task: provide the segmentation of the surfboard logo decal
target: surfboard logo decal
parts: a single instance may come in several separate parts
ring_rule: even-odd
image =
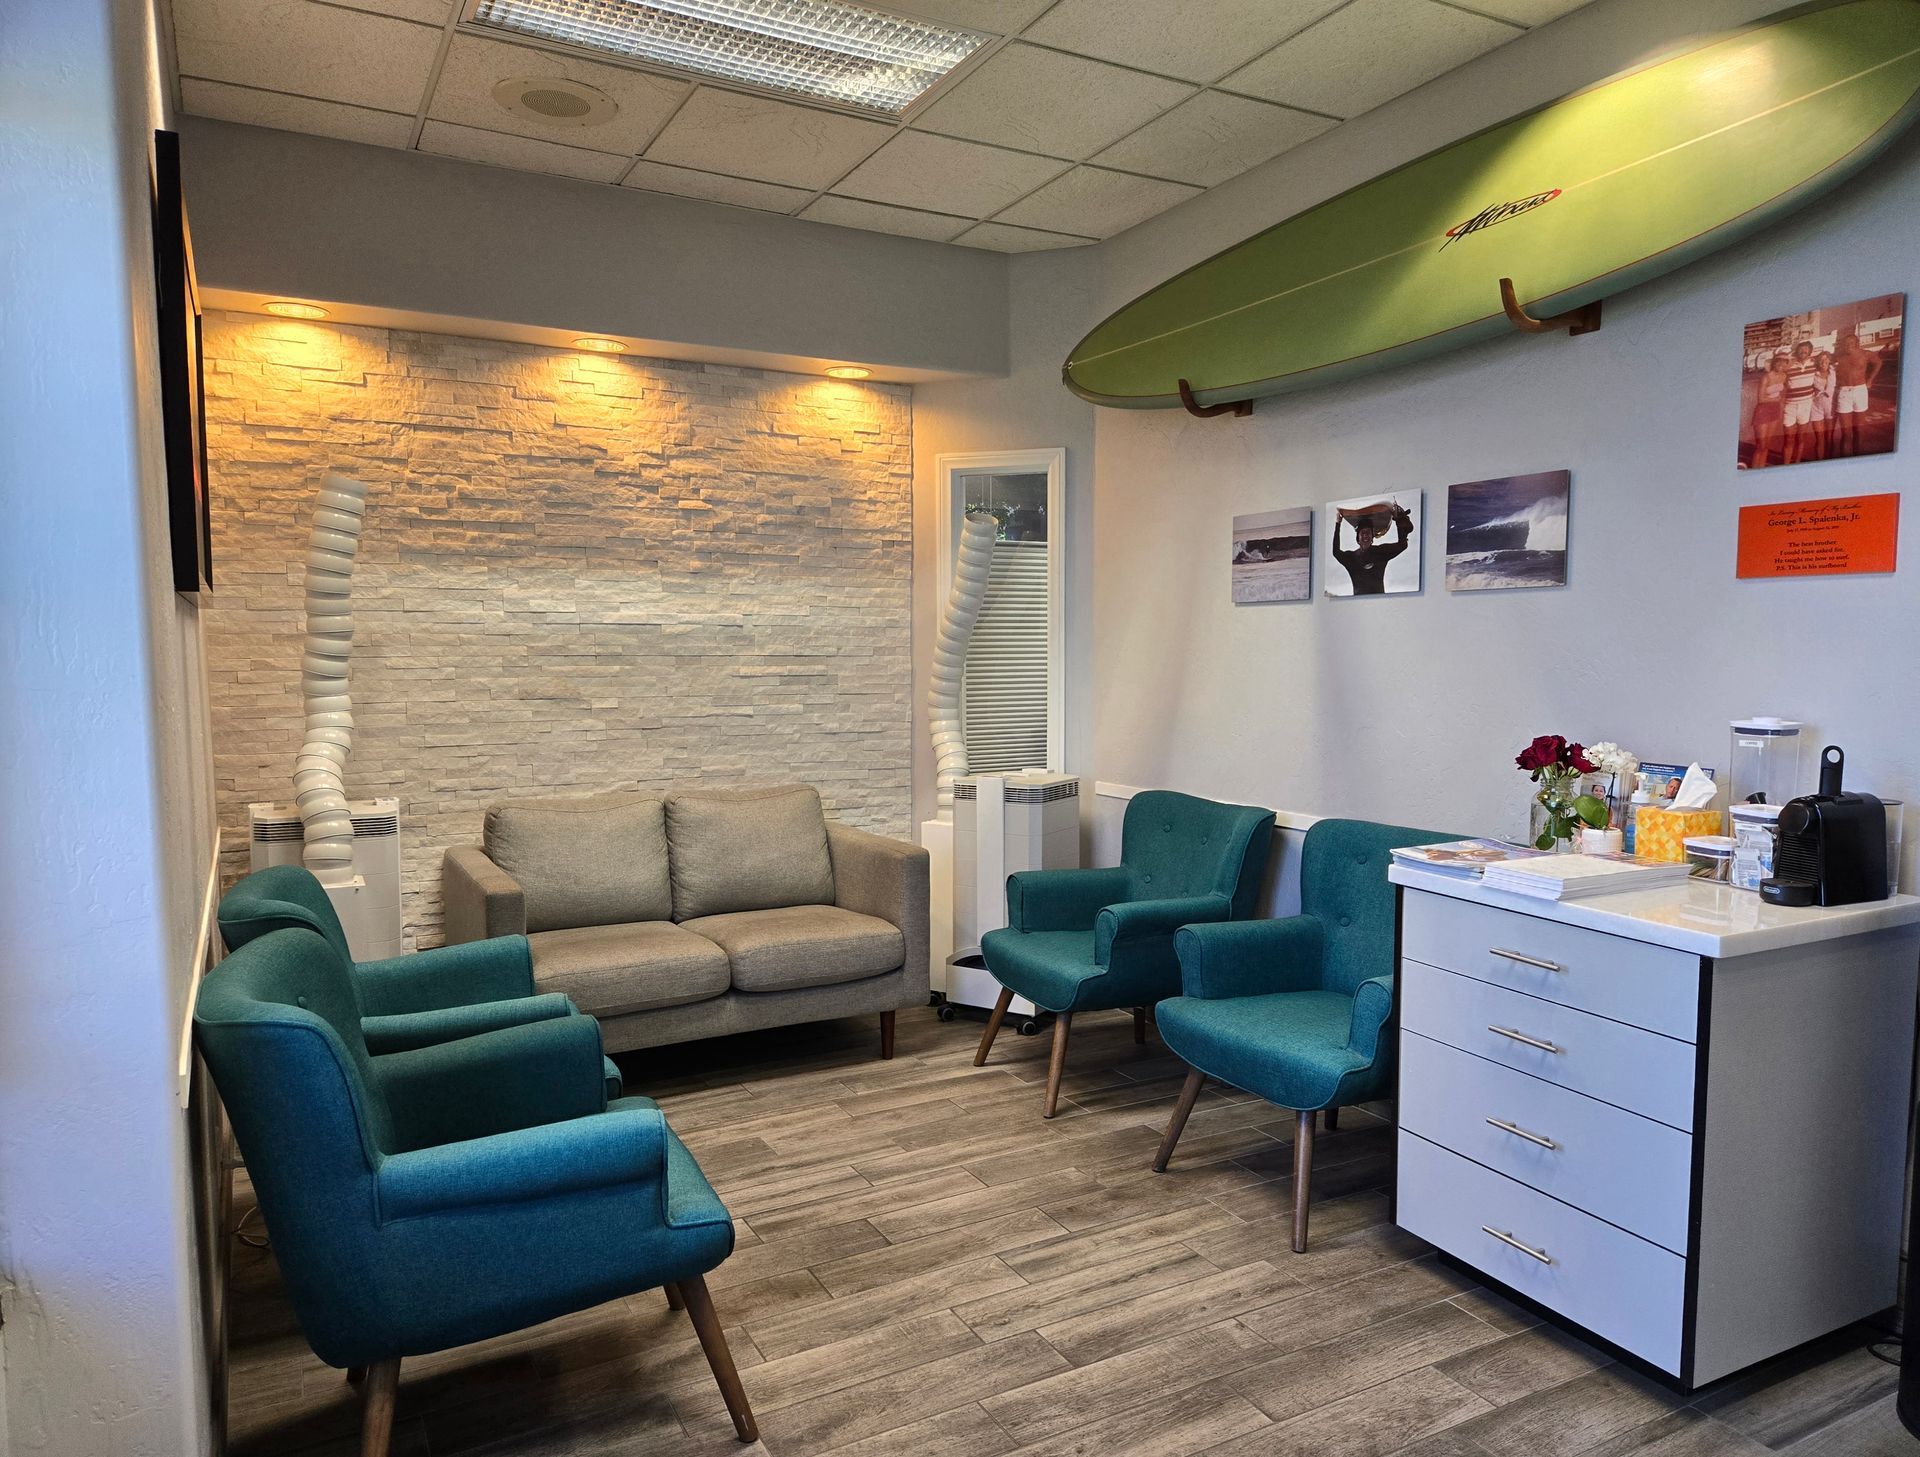
[[[1467,220],[1446,231],[1446,241],[1441,246],[1442,251],[1456,241],[1471,234],[1524,215],[1552,201],[1562,195],[1562,189],[1555,188],[1527,197],[1491,205]]]

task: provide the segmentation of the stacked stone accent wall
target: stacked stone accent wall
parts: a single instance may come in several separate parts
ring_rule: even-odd
[[[739,368],[588,354],[494,341],[216,313],[206,319],[206,388],[216,588],[205,604],[216,779],[229,881],[247,868],[247,803],[288,800],[302,723],[298,688],[305,542],[316,483],[329,467],[364,479],[371,489],[355,584],[352,692],[358,736],[346,777],[350,797],[401,799],[404,921],[410,946],[441,941],[440,858],[447,845],[477,842],[486,805],[504,797],[597,792],[606,788],[814,783],[836,818],[903,837],[910,825],[910,390]]]

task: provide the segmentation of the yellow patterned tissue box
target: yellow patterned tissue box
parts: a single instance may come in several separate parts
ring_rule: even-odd
[[[1656,861],[1679,862],[1685,859],[1683,842],[1688,836],[1720,834],[1723,822],[1721,811],[1710,809],[1674,810],[1642,805],[1635,814],[1635,855]]]

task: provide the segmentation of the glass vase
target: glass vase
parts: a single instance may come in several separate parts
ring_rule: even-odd
[[[1576,853],[1579,849],[1578,835],[1581,825],[1574,811],[1574,802],[1580,793],[1578,777],[1554,776],[1543,781],[1533,799],[1530,810],[1529,841],[1535,848],[1548,849],[1558,853]],[[1542,843],[1551,836],[1550,843]]]

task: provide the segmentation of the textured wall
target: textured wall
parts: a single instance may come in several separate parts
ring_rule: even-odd
[[[208,317],[208,408],[217,588],[206,613],[218,790],[232,876],[245,869],[247,802],[286,799],[301,726],[298,689],[304,543],[314,486],[330,465],[371,484],[356,580],[352,690],[358,734],[347,777],[351,796],[401,798],[406,932],[417,946],[440,941],[439,858],[447,844],[475,842],[486,805],[499,797],[642,786],[810,781],[839,818],[891,834],[908,831],[910,799],[910,397],[907,389],[658,360],[609,358],[489,341],[218,314]]]

